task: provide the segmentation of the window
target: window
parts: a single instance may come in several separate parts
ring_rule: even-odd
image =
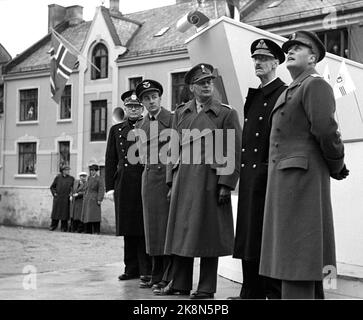
[[[100,70],[98,70],[92,66],[91,78],[92,80],[99,79],[107,78],[108,76],[108,52],[106,46],[101,43],[98,43],[93,50],[92,55],[92,63]]]
[[[347,58],[349,58],[348,46],[348,32],[346,28],[341,29],[331,30],[316,33],[325,46],[327,51],[336,55],[341,56]]]
[[[68,141],[61,141],[63,142],[59,142],[59,166],[57,167],[60,167],[64,165],[70,165],[70,142]]]
[[[61,97],[60,106],[60,119],[70,119],[71,117],[71,90],[71,85],[66,85],[62,95]]]
[[[193,97],[193,96],[189,89],[189,86],[185,84],[184,79],[186,72],[182,72],[178,73],[173,73],[172,76],[172,103],[171,110],[175,110],[178,105],[184,102],[190,101]]]
[[[25,90],[20,90],[20,121],[36,121],[38,118],[38,89],[29,89]]]
[[[19,154],[18,173],[21,174],[35,174],[36,162],[36,143],[19,143],[18,146]]]
[[[107,120],[107,101],[105,100],[100,100],[98,101],[92,101],[91,104],[91,141],[102,141],[106,140]]]
[[[132,77],[134,78],[129,78],[129,90],[135,90],[137,86],[141,81],[142,83],[142,77]]]

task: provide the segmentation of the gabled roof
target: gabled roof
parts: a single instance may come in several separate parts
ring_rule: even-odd
[[[277,0],[267,0],[265,1],[261,1],[261,5],[255,8],[253,11],[243,18],[243,22],[256,26],[265,26],[281,22],[290,23],[295,20],[321,16],[329,13],[329,7],[337,11],[344,11],[358,8],[362,10],[363,6],[363,0],[302,0],[284,0],[276,6],[270,7]]]
[[[10,59],[11,61],[11,56],[8,52],[2,45],[0,42],[0,64],[2,64],[7,63]]]
[[[195,27],[191,28],[184,33],[180,33],[176,28],[176,24],[178,20],[189,12],[197,8],[196,2],[192,1],[133,13],[126,15],[101,7],[101,12],[105,20],[115,45],[119,45],[126,46],[128,50],[125,54],[119,57],[119,61],[125,58],[136,56],[149,55],[161,52],[170,52],[177,51],[182,49],[187,50],[184,41],[195,33]],[[23,72],[41,70],[47,70],[49,67],[49,54],[51,35],[48,34],[15,58],[7,65],[6,72],[11,73]],[[56,31],[78,49],[81,49],[93,21],[88,22],[83,22],[75,26],[69,26],[67,22],[57,27]],[[204,13],[211,19],[215,19],[225,14],[225,1],[206,1],[198,10]],[[157,37],[153,36],[158,33],[161,29],[167,27],[167,32]]]

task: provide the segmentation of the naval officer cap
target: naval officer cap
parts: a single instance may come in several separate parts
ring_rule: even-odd
[[[125,92],[121,95],[121,100],[122,100],[125,106],[130,105],[141,105],[141,103],[139,99],[138,99],[136,94],[134,90],[130,90]]]
[[[299,44],[307,47],[311,49],[317,56],[317,62],[321,61],[325,56],[326,51],[324,45],[316,34],[313,32],[308,31],[304,30],[299,30],[289,36],[289,40],[285,42],[282,46],[283,51],[287,53],[290,47],[295,44]]]
[[[283,51],[280,46],[273,41],[269,39],[262,38],[254,41],[251,45],[250,49],[251,53],[251,57],[253,57],[257,55],[261,55],[273,57],[273,58],[278,59],[280,64],[284,62],[285,60],[285,55]]]
[[[185,75],[184,79],[186,84],[193,84],[204,79],[209,78],[216,78],[213,74],[214,69],[212,65],[205,63],[200,63],[190,69]]]
[[[151,91],[156,91],[160,94],[158,95],[161,96],[163,92],[163,88],[161,84],[158,82],[154,80],[149,79],[145,79],[137,85],[136,89],[136,94],[139,99],[142,99],[143,94],[144,94]]]

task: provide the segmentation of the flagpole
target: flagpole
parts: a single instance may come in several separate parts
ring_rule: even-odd
[[[101,70],[88,59],[82,55],[83,54],[68,41],[66,39],[53,29],[52,28],[52,33],[63,42],[64,42],[74,50],[77,55],[85,60],[89,63],[99,72],[101,72]]]
[[[359,104],[355,91],[353,91],[354,96],[357,106],[362,123],[363,121],[363,120]]]

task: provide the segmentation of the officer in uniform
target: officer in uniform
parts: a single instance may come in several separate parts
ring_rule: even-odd
[[[339,180],[346,178],[349,173],[344,164],[344,148],[334,116],[335,108],[335,101],[332,87],[315,71],[315,65],[325,57],[325,48],[319,38],[312,32],[302,30],[293,34],[288,41],[283,44],[282,48],[287,55],[286,66],[292,77],[293,81],[278,99],[271,113],[271,126],[268,173],[259,273],[264,276],[281,280],[281,299],[315,299],[324,297],[322,283],[325,267],[332,268],[336,266],[334,233],[330,189],[330,177]]]
[[[113,196],[115,205],[116,229],[116,236],[124,236],[124,254],[125,272],[119,276],[119,280],[126,280],[140,277],[141,283],[150,281],[151,265],[150,257],[146,254],[145,243],[143,215],[141,192],[141,178],[143,166],[140,162],[136,163],[128,161],[128,149],[136,142],[128,140],[128,136],[135,127],[136,122],[142,118],[143,106],[137,98],[135,92],[132,90],[122,94],[121,98],[124,103],[126,115],[125,120],[111,127],[108,138],[105,159],[105,176],[107,197]]]
[[[267,296],[277,298],[279,297],[279,290],[272,290],[278,286],[265,281],[264,277],[259,276],[259,263],[262,229],[265,196],[267,180],[268,153],[270,132],[269,123],[269,117],[277,99],[287,87],[283,81],[275,75],[278,65],[285,61],[285,55],[281,48],[274,42],[268,39],[257,39],[251,45],[250,49],[256,75],[261,81],[259,88],[249,88],[244,107],[244,123],[242,137],[242,148],[237,220],[233,257],[242,259],[243,285],[239,296],[229,299],[265,299]]]
[[[213,66],[202,62],[189,70],[185,76],[185,80],[194,96],[192,100],[176,109],[173,124],[173,132],[177,133],[178,139],[172,141],[177,146],[171,146],[171,150],[176,149],[178,159],[173,159],[172,151],[173,166],[168,166],[167,183],[171,188],[170,207],[165,248],[165,252],[173,255],[172,280],[166,288],[161,293],[166,295],[189,294],[193,283],[193,267],[194,257],[200,257],[200,276],[197,290],[191,294],[190,299],[200,299],[213,298],[217,287],[217,279],[218,257],[232,254],[233,244],[233,223],[231,199],[231,191],[235,188],[239,175],[240,164],[241,142],[241,129],[237,112],[232,107],[223,104],[214,97]],[[218,150],[226,156],[224,164],[208,157],[213,154],[212,150]],[[227,140],[227,130],[234,135],[234,145]],[[223,133],[223,143],[217,143],[216,135]],[[195,155],[194,147],[200,145],[200,153]],[[230,170],[223,170],[230,165]],[[194,158],[199,160],[194,163]],[[193,158],[189,157],[193,152]]]
[[[167,196],[169,190],[166,184],[166,159],[159,158],[159,152],[163,146],[168,145],[168,139],[164,140],[162,135],[165,130],[171,128],[173,116],[171,112],[161,106],[161,99],[163,92],[163,87],[159,82],[149,79],[144,79],[136,88],[136,94],[148,112],[144,119],[137,124],[138,129],[145,133],[145,139],[140,139],[141,147],[145,152],[141,157],[145,166],[142,176],[142,190],[143,210],[145,226],[146,249],[152,260],[152,269],[150,282],[141,287],[147,288],[151,287],[153,291],[157,291],[166,285],[168,278],[168,272],[170,264],[170,256],[164,254],[165,239],[169,208],[169,204]]]

